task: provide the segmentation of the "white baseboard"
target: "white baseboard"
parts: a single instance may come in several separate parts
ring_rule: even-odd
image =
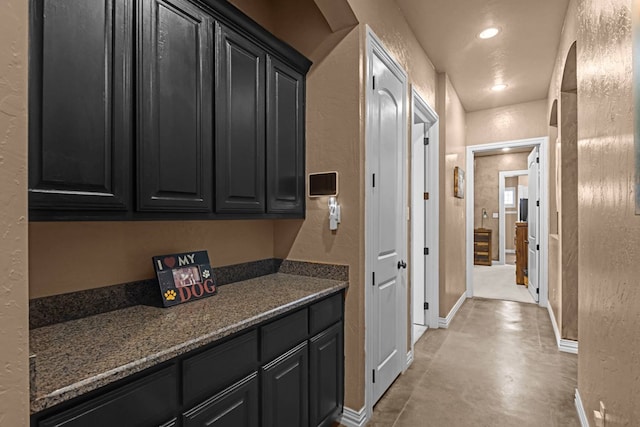
[[[557,344],[559,351],[574,354],[578,354],[578,342],[573,340],[562,339],[559,330],[555,316],[552,308],[550,303],[548,301],[547,306],[556,339]]]
[[[448,328],[451,322],[466,299],[467,297],[466,292],[461,295],[461,296],[449,313],[446,318],[438,317],[438,326],[441,328]]]
[[[343,414],[340,420],[341,424],[347,427],[362,427],[366,425],[367,419],[366,407],[362,407],[358,412],[345,406],[343,409]]]
[[[574,400],[576,408],[580,421],[581,426],[584,427],[590,427],[587,416],[578,390],[576,387],[575,394],[575,400]]]

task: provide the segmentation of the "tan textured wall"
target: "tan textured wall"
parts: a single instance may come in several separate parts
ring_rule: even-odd
[[[550,232],[549,247],[549,301],[553,310],[561,335],[565,338],[576,337],[577,329],[577,316],[576,305],[577,299],[576,282],[574,281],[572,296],[567,297],[567,302],[563,302],[563,265],[567,265],[575,272],[577,254],[575,241],[570,250],[568,244],[563,245],[563,238],[561,230],[561,221],[573,221],[577,224],[575,181],[576,172],[575,145],[572,146],[573,163],[567,163],[563,156],[563,146],[561,140],[563,121],[560,89],[567,56],[572,44],[576,41],[578,24],[577,7],[577,0],[571,0],[568,6],[560,42],[549,89],[546,119],[548,124],[551,117],[553,100],[558,100],[558,127],[548,127],[550,164],[549,173],[549,203],[550,209],[549,228]],[[573,201],[571,210],[566,199],[564,203],[568,213],[563,220],[562,213],[563,206],[562,195],[562,181],[563,173],[568,180],[567,175],[573,167]],[[573,263],[566,264],[563,260],[563,253],[575,254]],[[565,101],[565,137],[571,132],[567,127],[567,120],[570,115]],[[569,229],[573,229],[573,237],[577,240],[576,232],[578,227],[567,224]],[[569,169],[563,171],[563,163]],[[560,145],[555,145],[557,139]],[[568,316],[563,318],[563,312]],[[567,310],[569,304],[572,308]]]
[[[465,223],[466,219],[465,206],[465,199],[454,198],[454,168],[458,166],[464,169],[466,162],[465,144],[466,114],[456,92],[447,75],[443,73],[438,75],[438,94],[437,109],[440,120],[440,141],[439,162],[440,196],[439,214],[441,218],[439,244],[440,299],[439,316],[445,318],[466,289]],[[467,186],[465,192],[470,191]]]
[[[527,161],[528,153],[523,152],[521,153],[509,153],[497,155],[485,156],[476,157],[474,161],[474,228],[480,228],[482,221],[482,208],[486,208],[488,217],[484,221],[484,228],[492,229],[492,256],[494,260],[499,260],[499,218],[493,218],[493,213],[499,213],[499,172],[503,171],[522,170],[526,170],[528,165]]]
[[[579,340],[578,385],[585,409],[593,426],[592,412],[603,400],[607,411],[606,427],[635,426],[640,425],[640,332],[640,287],[638,283],[640,272],[640,216],[634,215],[634,184],[638,166],[634,164],[633,120],[631,0],[580,0],[578,5],[579,27],[577,42],[578,74],[578,178],[579,250]],[[637,5],[633,14],[638,14]]]
[[[152,278],[155,274],[151,261],[151,256],[193,250],[208,250],[212,266],[221,266],[273,257],[273,221],[267,220],[249,221],[164,221],[142,222],[70,222],[48,223],[33,222],[29,224],[30,266],[30,297],[33,298]]]
[[[0,267],[3,277],[0,287],[0,335],[2,342],[0,346],[0,426],[27,426],[29,422],[28,313],[28,296],[27,195],[27,118],[28,2],[17,0],[5,0],[0,8],[0,206],[0,228],[2,235],[0,242]]]
[[[548,122],[547,111],[547,99],[542,100],[471,112],[466,115],[467,134],[466,139],[466,145],[477,145],[498,142],[546,136],[548,132],[547,127]]]
[[[578,209],[578,178],[577,115],[577,95],[572,93],[561,93],[559,105],[560,118],[559,123],[560,146],[561,198],[559,233],[562,297],[562,322],[559,326],[562,338],[578,340],[578,230],[579,226]]]
[[[293,3],[285,0],[271,0],[271,18],[264,18],[265,23],[272,19],[271,31],[314,61],[307,78],[307,173],[331,170],[337,170],[340,175],[340,192],[338,200],[342,207],[342,221],[336,233],[328,231],[328,213],[325,199],[307,201],[307,218],[303,221],[276,221],[274,227],[274,252],[276,256],[293,259],[346,264],[350,266],[350,285],[346,301],[345,344],[346,365],[345,376],[345,406],[358,410],[364,405],[364,285],[364,116],[366,109],[364,102],[364,88],[366,40],[365,24],[370,26],[390,52],[406,70],[410,81],[431,105],[435,105],[436,81],[434,68],[412,33],[394,0],[348,0],[349,5],[360,23],[357,27],[332,33],[312,0],[305,0]],[[236,0],[238,5],[251,15],[252,2]],[[252,17],[262,24],[260,16]]]

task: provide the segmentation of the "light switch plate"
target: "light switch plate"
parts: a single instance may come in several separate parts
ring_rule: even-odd
[[[492,212],[492,218],[497,219],[499,218],[499,213],[494,212],[493,214]]]

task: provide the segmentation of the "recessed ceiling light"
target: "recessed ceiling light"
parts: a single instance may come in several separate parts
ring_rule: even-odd
[[[495,37],[500,31],[500,29],[495,27],[491,27],[484,30],[477,35],[481,39],[489,39]]]
[[[511,148],[509,147],[506,147],[502,148],[503,153],[504,152],[506,152],[510,151]]]
[[[496,84],[490,89],[493,91],[501,91],[505,90],[508,86],[507,84]]]

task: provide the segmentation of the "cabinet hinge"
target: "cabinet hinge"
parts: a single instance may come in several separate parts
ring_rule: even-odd
[[[429,249],[430,248],[426,247],[424,249],[424,255],[429,255]]]
[[[372,185],[375,189],[375,172],[372,176]]]
[[[375,382],[375,370],[376,369],[372,370],[372,378],[374,384]]]
[[[540,246],[538,243],[536,246],[536,250],[540,251],[538,250],[540,250]]]
[[[424,139],[424,144],[425,146],[429,145],[429,139],[430,138],[426,137]]]
[[[423,195],[424,200],[429,200],[429,194],[428,192],[424,192]]]
[[[539,163],[539,157],[536,157],[536,163]]]
[[[372,78],[373,84],[372,82],[373,90],[375,90],[375,76],[373,76]]]
[[[424,302],[424,310],[428,310],[429,308],[429,304],[428,302]]]
[[[372,286],[375,286],[376,282],[375,284],[375,272],[372,272]]]
[[[540,202],[538,199],[536,202],[536,206],[539,207],[540,206]]]

